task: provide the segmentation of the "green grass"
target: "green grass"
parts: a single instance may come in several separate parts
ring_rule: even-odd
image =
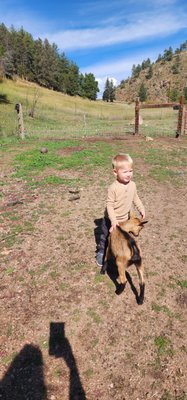
[[[90,135],[111,132],[111,130],[117,133],[124,133],[125,128],[129,130],[128,122],[133,118],[134,112],[134,108],[125,104],[111,104],[100,101],[95,102],[84,99],[64,95],[60,93],[43,88],[39,88],[34,84],[18,80],[14,81],[5,80],[1,85],[1,94],[7,96],[8,102],[0,105],[2,113],[2,117],[0,121],[0,136],[5,137],[12,135],[18,136],[18,131],[17,114],[15,110],[15,104],[19,101],[22,105],[26,135],[32,136],[37,135],[41,138],[52,136],[54,132],[58,137],[65,136],[71,136],[76,134],[76,136]],[[28,117],[32,104],[37,89],[39,95],[34,118]]]
[[[187,394],[185,393],[183,393],[179,395],[172,395],[171,392],[167,391],[169,390],[164,390],[164,392],[160,399],[161,400],[187,400]]]
[[[171,149],[167,149],[167,151],[162,152],[161,153],[160,148],[148,148],[145,156],[145,160],[148,164],[155,165],[162,167],[166,166],[175,167],[187,166],[186,151],[187,150],[178,148],[175,150]]]
[[[156,311],[158,313],[161,311],[165,312],[166,314],[170,315],[170,312],[167,306],[161,306],[156,303],[153,302],[151,306],[152,306],[152,310]]]
[[[158,371],[161,367],[161,360],[167,357],[173,357],[174,353],[173,346],[170,339],[164,335],[160,335],[156,337],[155,336],[154,343],[156,350],[156,357],[155,361],[153,365],[155,372]]]
[[[180,280],[178,281],[177,282],[178,286],[180,286],[182,288],[187,288],[187,280]]]
[[[14,352],[10,354],[3,357],[2,356],[1,363],[5,365],[9,365],[14,359],[17,355],[17,354],[18,353]]]
[[[114,126],[119,128],[119,122],[127,123],[132,116],[130,110],[134,113],[133,106],[118,104],[107,104],[100,102],[92,102],[80,99],[73,99],[45,89],[41,89],[41,94],[35,119],[29,123],[38,124],[44,130],[47,123],[46,135],[35,132],[22,141],[15,136],[9,137],[6,133],[6,129],[1,139],[0,152],[7,164],[14,168],[13,178],[22,179],[33,189],[38,186],[55,185],[62,185],[69,186],[86,183],[98,168],[105,170],[105,174],[111,171],[111,158],[116,152],[123,151],[130,153],[134,160],[143,161],[148,168],[148,176],[160,183],[169,182],[176,186],[181,186],[185,184],[187,162],[185,141],[184,137],[184,146],[177,146],[166,150],[164,144],[159,147],[157,142],[145,143],[136,150],[132,144],[128,145],[122,141],[118,142],[109,142],[101,141],[89,142],[81,139],[86,135],[84,129],[79,133],[79,125],[76,118],[84,115],[85,125],[92,124],[95,117],[95,122],[110,130]],[[11,103],[0,105],[4,107],[12,107],[18,95],[23,101],[23,106],[28,110],[36,86],[25,82],[7,82],[2,83],[2,93],[6,94]],[[47,134],[49,126],[56,132],[59,123],[62,129],[71,128],[74,133],[74,138],[67,129],[66,135],[56,133],[52,136]],[[135,170],[135,180],[146,183],[146,177]],[[161,119],[153,113],[164,125],[164,115],[169,118],[171,114],[163,110]],[[97,132],[93,129],[92,136],[102,138],[100,127]],[[72,171],[72,177],[61,176],[62,171]],[[40,147],[48,147],[48,153],[40,154]],[[99,185],[105,185],[105,179],[99,180]],[[81,174],[80,178],[74,176],[74,171]],[[125,110],[125,116],[123,121],[123,110]],[[8,124],[11,116],[6,118]],[[1,181],[1,185],[5,185],[5,181]]]
[[[170,280],[174,281],[173,282],[169,284],[171,285],[175,287],[176,287],[176,285],[180,286],[182,288],[187,288],[187,280],[180,279],[173,276],[169,276]]]
[[[31,149],[25,151],[25,146],[20,145],[19,152],[15,157],[13,162],[14,170],[14,178],[25,180],[32,187],[50,185],[66,185],[68,186],[80,184],[80,178],[75,178],[72,173],[72,178],[67,178],[56,175],[54,171],[62,171],[69,170],[84,171],[84,179],[87,179],[94,172],[97,167],[110,168],[111,158],[115,151],[116,144],[108,143],[100,141],[95,143],[83,142],[80,149],[80,142],[75,140],[42,142],[39,146],[36,141],[28,141],[28,145]],[[151,149],[147,148],[141,149],[137,154],[129,145],[126,149],[134,159],[143,158],[145,164],[151,165],[149,175],[159,182],[164,182],[168,181],[178,185],[182,185],[185,178],[185,173],[180,173],[181,164],[185,169],[186,165],[185,154],[182,150],[173,153],[172,151],[166,154],[165,149]],[[54,173],[43,177],[39,175],[48,169],[53,169]],[[40,154],[40,147],[48,147],[48,153],[44,154]],[[67,148],[71,151],[63,156],[63,150]],[[6,151],[8,151],[10,145],[6,145]],[[135,181],[136,179],[136,170],[135,172]],[[101,184],[104,185],[104,180]],[[17,151],[15,147],[15,153]]]
[[[178,148],[175,150],[171,149],[167,149],[167,151],[163,151],[159,148],[151,148],[146,151],[144,159],[147,164],[151,166],[149,171],[149,175],[161,183],[167,181],[171,182],[175,185],[179,185],[182,184],[186,174],[187,158],[186,156],[187,154],[186,150]]]
[[[37,186],[46,185],[62,185],[62,184],[67,186],[71,186],[79,183],[81,181],[78,179],[67,179],[59,177],[54,175],[50,175],[39,181],[35,182],[36,187]],[[33,185],[31,182],[30,185]]]
[[[20,154],[16,155],[14,163],[15,172],[14,177],[17,178],[21,178],[28,181],[33,186],[33,179],[37,183],[37,177],[39,173],[50,167],[51,168],[59,170],[74,169],[82,169],[88,166],[90,170],[95,167],[109,165],[111,160],[111,146],[108,144],[103,142],[98,145],[98,144],[91,145],[89,149],[86,148],[80,151],[76,150],[76,149],[79,144],[77,141],[67,140],[66,141],[57,143],[47,142],[41,144],[49,149],[47,154],[40,154],[39,148],[35,148],[31,150],[24,151]],[[53,175],[41,179],[43,180],[37,184],[72,184],[78,183],[78,180],[72,177],[70,180]],[[58,151],[66,148],[75,149],[70,155],[64,156],[59,156]],[[85,143],[85,147],[89,146]]]
[[[1,85],[1,94],[7,98],[7,102],[0,104],[1,111],[0,128],[0,137],[5,138],[11,136],[18,137],[19,134],[18,129],[17,112],[15,110],[15,104],[19,101],[22,105],[26,137],[37,137],[41,139],[49,137],[76,137],[105,135],[110,133],[117,136],[125,134],[128,135],[133,133],[135,127],[129,123],[134,120],[134,104],[118,103],[109,103],[101,101],[91,101],[81,98],[68,96],[54,91],[39,87],[32,83],[19,80],[15,81],[5,80]],[[143,123],[140,128],[140,134],[148,136],[174,136],[177,128],[177,113],[170,109],[154,109],[140,110],[143,118]],[[38,100],[34,118],[29,117],[29,113],[37,90],[38,96]]]
[[[159,335],[161,336],[157,336],[154,340],[154,343],[156,347],[157,353],[159,356],[168,355],[173,355],[173,351],[171,341],[170,339],[162,335]]]
[[[94,374],[94,373],[93,369],[90,368],[83,372],[83,373],[86,377],[87,378],[91,378]]]
[[[86,314],[97,324],[100,324],[101,322],[101,317],[91,308],[88,309]]]
[[[5,274],[8,275],[13,275],[15,273],[15,269],[13,267],[9,267],[5,270]]]
[[[180,320],[181,317],[179,313],[175,313],[171,311],[168,307],[164,305],[160,305],[156,303],[152,302],[151,306],[152,308],[156,313],[160,313],[161,312],[165,313],[168,317],[173,318]],[[159,295],[158,296],[160,299]]]
[[[69,287],[70,285],[66,283],[62,282],[61,282],[59,286],[61,291],[66,291]]]

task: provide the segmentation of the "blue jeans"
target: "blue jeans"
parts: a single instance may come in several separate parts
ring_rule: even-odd
[[[98,246],[98,250],[103,251],[104,255],[107,248],[108,242],[109,230],[111,226],[111,222],[108,218],[104,217],[102,220],[101,227],[101,233],[99,242]]]

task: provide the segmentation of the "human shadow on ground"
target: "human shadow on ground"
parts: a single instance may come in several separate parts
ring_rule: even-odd
[[[69,396],[69,400],[86,400],[86,395],[81,382],[75,358],[72,351],[69,341],[65,335],[65,328],[64,330],[65,323],[61,322],[51,322],[50,325],[49,349],[49,355],[58,358],[63,358],[68,366],[70,373]]]
[[[47,392],[44,380],[43,367],[43,359],[42,354],[39,347],[30,344],[26,344],[23,348],[18,355],[16,355],[10,366],[4,376],[0,383],[0,399],[5,400],[47,400]]]

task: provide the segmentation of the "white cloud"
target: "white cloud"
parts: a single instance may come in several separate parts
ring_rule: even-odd
[[[83,68],[81,68],[81,73],[85,74],[86,73],[92,72],[96,78],[95,78],[98,82],[100,92],[98,96],[101,99],[105,84],[107,78],[112,79],[115,86],[119,85],[122,80],[127,78],[131,76],[132,68],[133,64],[137,65],[147,58],[151,58],[152,62],[158,57],[159,49],[155,49],[155,51],[150,51],[148,50],[142,54],[137,52],[133,57],[129,58],[130,57],[119,59],[116,61],[109,60],[111,61],[98,64],[93,64]]]
[[[183,13],[180,16],[180,13],[172,14],[167,13],[167,15],[155,13],[151,14],[150,13],[146,14],[141,13],[133,16],[133,20],[126,25],[110,26],[106,28],[80,29],[74,30],[66,30],[53,34],[47,33],[43,36],[48,38],[50,42],[54,42],[65,51],[76,50],[88,48],[95,48],[114,45],[122,43],[151,38],[165,35],[165,36],[176,32],[187,27],[187,14]]]

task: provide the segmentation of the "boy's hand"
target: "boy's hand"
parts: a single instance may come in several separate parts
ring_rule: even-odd
[[[116,229],[116,226],[120,226],[119,225],[117,222],[116,224],[112,224],[110,229],[109,230],[110,234],[113,230],[114,229]]]
[[[143,220],[145,217],[145,212],[141,213],[140,214]]]

